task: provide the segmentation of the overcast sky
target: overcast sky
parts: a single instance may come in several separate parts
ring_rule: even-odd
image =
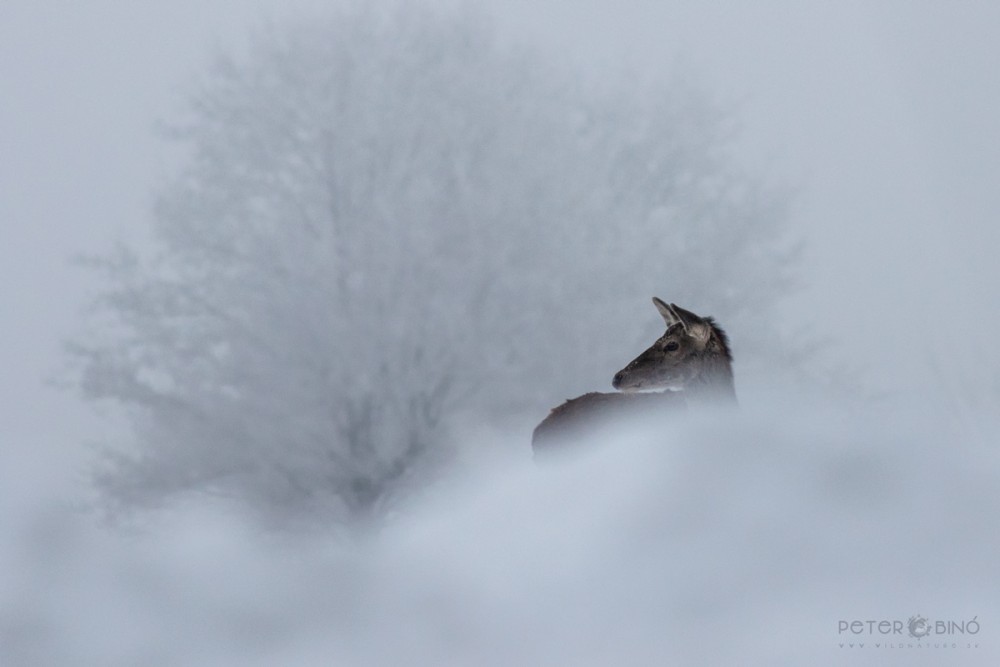
[[[803,187],[795,224],[808,242],[805,289],[788,308],[790,322],[808,323],[834,340],[843,356],[868,369],[877,386],[891,390],[931,381],[928,359],[953,362],[971,375],[984,373],[974,347],[990,342],[996,325],[993,256],[1000,243],[996,222],[1000,208],[1000,83],[998,79],[1000,4],[766,0],[752,3],[681,0],[510,0],[490,3],[505,29],[537,38],[594,72],[621,72],[621,66],[655,74],[679,59],[719,98],[739,101],[745,132],[742,147],[745,160],[773,178]],[[0,8],[0,204],[3,325],[0,332],[4,361],[0,438],[32,447],[65,447],[89,426],[86,411],[42,383],[58,366],[58,341],[73,331],[88,290],[87,276],[67,262],[74,253],[104,251],[115,238],[140,235],[156,180],[170,167],[152,127],[182,105],[184,87],[214,45],[232,45],[261,19],[324,3],[286,0],[62,3],[51,0],[4,0]]]

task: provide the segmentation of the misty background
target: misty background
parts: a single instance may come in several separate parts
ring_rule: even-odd
[[[794,189],[786,228],[805,243],[794,272],[801,286],[776,303],[771,326],[789,342],[801,334],[827,343],[809,362],[810,373],[847,373],[860,395],[878,395],[903,422],[915,416],[905,405],[941,407],[942,419],[873,437],[869,428],[881,418],[866,412],[852,428],[823,413],[779,433],[765,417],[759,440],[776,443],[761,460],[788,466],[786,446],[831,432],[830,459],[840,467],[838,448],[873,443],[888,470],[908,459],[907,441],[928,449],[926,460],[965,490],[950,501],[975,508],[967,527],[949,532],[955,553],[933,552],[931,560],[967,574],[943,595],[924,594],[940,604],[925,614],[986,615],[990,603],[982,568],[996,548],[987,535],[995,454],[989,448],[954,461],[933,446],[975,434],[982,444],[992,444],[991,421],[982,414],[998,404],[998,356],[988,347],[998,326],[993,292],[1000,167],[1000,88],[996,87],[994,34],[1000,11],[986,4],[918,8],[908,3],[845,3],[807,7],[784,1],[737,8],[724,3],[590,3],[516,2],[484,6],[501,40],[529,43],[587,84],[617,86],[634,76],[640,88],[679,72],[723,108],[732,109],[740,131],[730,153],[735,163],[773,187]],[[77,254],[105,255],[118,239],[146,247],[156,195],[184,164],[183,155],[158,138],[157,123],[181,116],[194,79],[205,74],[211,51],[240,51],[260,23],[318,10],[323,3],[174,3],[169,7],[126,7],[104,2],[84,8],[7,2],[0,17],[0,218],[3,222],[4,310],[3,463],[8,508],[80,504],[92,494],[87,471],[96,454],[92,443],[122,437],[122,423],[47,382],[62,373],[64,340],[79,331],[84,306],[103,288],[98,276],[70,262]],[[82,537],[59,522],[49,528],[80,554],[81,583],[59,583],[83,604],[106,604],[124,618],[134,589],[106,594],[101,579],[121,570],[149,570],[169,581],[191,554],[150,559],[105,537]],[[893,548],[867,556],[871,571],[890,570],[903,552],[919,553],[928,546],[912,535],[926,526],[904,507],[927,490],[910,479],[893,488],[900,494],[877,515]],[[391,555],[377,551],[372,560],[336,568],[346,582],[358,566],[377,580],[394,571],[399,589],[427,586],[421,570],[395,569]],[[354,649],[362,656],[370,647],[362,637],[410,617],[383,594],[368,592],[358,606],[373,616]],[[620,359],[623,364],[649,342],[642,335],[656,320],[642,292],[614,315],[638,342]],[[199,545],[217,520],[195,508],[192,520],[165,529],[163,540]],[[226,523],[213,557],[221,562],[257,539]],[[632,461],[587,460],[582,474],[635,477],[640,466]],[[465,534],[467,520],[433,508],[421,510],[443,537]],[[43,601],[33,606],[16,601],[5,610],[34,609],[39,626],[71,621]],[[584,363],[567,392],[606,389],[610,374],[588,376]],[[814,636],[807,631],[796,639],[806,657],[818,641],[835,660],[836,632]],[[845,604],[825,611],[829,621],[845,614],[901,613],[883,598],[878,611]],[[6,590],[43,591],[48,584],[19,581],[19,556],[12,555]],[[264,549],[243,561],[247,572],[280,572],[270,552]],[[403,555],[424,553],[408,535],[420,521],[387,538]],[[569,549],[591,550],[600,539],[584,528],[565,534]],[[894,582],[889,597],[914,614],[918,596]],[[83,646],[100,656],[103,648],[82,628],[61,646]],[[717,620],[704,637],[740,616],[716,615],[692,592],[693,607]],[[676,562],[696,564],[716,547],[707,539]],[[770,497],[759,488],[730,485],[733,500]],[[785,487],[768,501],[785,510],[802,497]],[[747,424],[719,427],[719,441],[740,439]],[[324,546],[311,545],[299,557],[326,566]],[[543,502],[553,491],[528,481],[527,496]],[[541,572],[558,558],[528,549]],[[687,627],[692,615],[662,619],[651,611],[643,617]],[[825,470],[821,454],[790,471]],[[829,524],[850,531],[851,517],[826,513]],[[737,390],[749,405],[767,402],[747,395],[737,366]],[[776,620],[797,599],[770,602]],[[346,613],[315,603],[316,619]],[[894,569],[900,580],[921,570],[915,563]],[[745,524],[734,521],[711,529],[723,536]],[[241,588],[235,579],[219,599],[236,599]],[[704,454],[687,463],[695,470],[716,460]],[[4,519],[12,526],[30,523],[14,510]],[[606,490],[594,494],[594,508],[615,497]],[[861,488],[880,494],[881,482],[862,479]],[[601,564],[584,563],[579,573],[603,573]],[[552,486],[573,493],[575,481],[563,479]],[[503,501],[488,497],[481,502],[501,513]],[[568,308],[585,307],[586,295],[575,295]],[[538,404],[540,416],[564,394]],[[264,591],[256,602],[265,609],[274,600]],[[780,401],[759,414],[782,414]],[[665,284],[655,293],[679,301]],[[774,564],[773,553],[749,561]],[[789,525],[805,522],[805,514],[792,514]],[[198,608],[204,601],[193,597],[180,602]],[[496,611],[517,615],[514,602]],[[502,544],[507,528],[489,535]],[[825,560],[805,560],[819,572]],[[150,617],[174,618],[162,608]],[[563,509],[551,521],[573,517]],[[681,583],[658,582],[672,592]],[[446,556],[462,563],[461,550]]]

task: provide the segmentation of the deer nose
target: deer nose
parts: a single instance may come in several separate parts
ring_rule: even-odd
[[[613,379],[612,384],[613,388],[618,388],[624,378],[624,371],[620,371],[616,373]]]

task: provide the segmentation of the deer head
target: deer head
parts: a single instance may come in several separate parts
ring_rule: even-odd
[[[625,392],[647,391],[712,389],[725,393],[733,393],[733,383],[728,346],[724,332],[716,326],[711,318],[703,318],[674,304],[668,304],[654,296],[653,302],[667,326],[665,333],[646,350],[615,375],[612,383],[615,388]]]

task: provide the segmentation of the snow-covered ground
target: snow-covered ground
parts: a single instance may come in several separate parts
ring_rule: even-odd
[[[108,529],[55,497],[40,472],[9,466],[0,473],[0,665],[774,665],[997,664],[1000,659],[1000,453],[994,420],[955,421],[929,406],[877,409],[785,398],[745,406],[736,417],[694,419],[609,439],[564,459],[534,464],[526,454],[526,437],[502,457],[495,445],[396,516],[377,534],[355,539],[260,531],[231,513],[199,500],[162,515],[141,530]],[[907,622],[916,615],[926,618],[932,633],[918,640],[908,635]]]

